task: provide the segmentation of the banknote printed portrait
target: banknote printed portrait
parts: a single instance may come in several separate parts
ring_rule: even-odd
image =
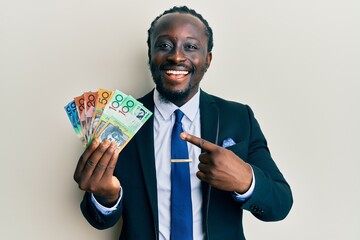
[[[127,140],[128,138],[128,136],[121,131],[118,127],[109,123],[105,128],[100,135],[100,141],[102,142],[106,139],[108,139],[110,141],[114,141],[116,142],[118,147],[122,146]]]
[[[140,108],[138,113],[136,114],[136,118],[138,118],[139,120],[143,120],[142,119],[145,115],[146,113],[144,109]]]

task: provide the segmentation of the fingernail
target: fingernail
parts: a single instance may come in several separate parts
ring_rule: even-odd
[[[116,142],[112,142],[111,145],[112,149],[113,148],[117,147],[117,143]]]
[[[180,135],[180,138],[184,140],[186,139],[187,134],[184,132],[183,131]]]

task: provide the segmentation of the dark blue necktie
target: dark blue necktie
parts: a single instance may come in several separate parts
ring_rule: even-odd
[[[191,190],[189,166],[189,162],[181,160],[186,160],[189,158],[188,154],[187,143],[180,138],[180,134],[183,130],[181,120],[184,115],[179,109],[175,111],[176,119],[172,132],[171,145],[171,160],[182,159],[179,161],[172,161],[171,164],[171,233],[170,240],[192,240],[193,238],[192,204],[191,199]]]

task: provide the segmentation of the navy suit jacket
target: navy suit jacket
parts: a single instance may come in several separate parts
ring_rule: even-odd
[[[200,100],[201,137],[215,144],[217,137],[219,146],[224,139],[231,138],[237,143],[227,148],[252,166],[256,181],[255,189],[251,197],[244,202],[236,202],[231,194],[232,193],[209,187],[207,183],[202,183],[203,197],[203,224],[207,239],[214,240],[222,240],[245,239],[243,231],[242,221],[243,209],[248,210],[257,218],[264,221],[276,221],[285,218],[290,210],[293,203],[291,189],[274,162],[269,152],[265,138],[251,110],[248,106],[238,103],[224,100],[201,91]],[[103,229],[113,226],[122,215],[123,223],[120,239],[135,240],[158,240],[158,206],[157,189],[154,150],[153,116],[151,117],[122,151],[119,156],[114,175],[119,179],[123,190],[123,197],[117,210],[106,216],[100,213],[93,205],[90,200],[90,194],[86,192],[80,208],[91,225],[99,229]],[[154,112],[153,90],[139,100],[150,110]]]

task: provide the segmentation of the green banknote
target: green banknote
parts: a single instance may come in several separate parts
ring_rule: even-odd
[[[141,127],[150,117],[153,114],[147,109],[139,102],[131,96],[128,96],[122,103],[117,110],[113,113],[109,119],[104,125],[103,129],[99,132],[99,138],[101,142],[108,138],[111,141],[115,141],[119,150],[122,150],[131,139]]]

